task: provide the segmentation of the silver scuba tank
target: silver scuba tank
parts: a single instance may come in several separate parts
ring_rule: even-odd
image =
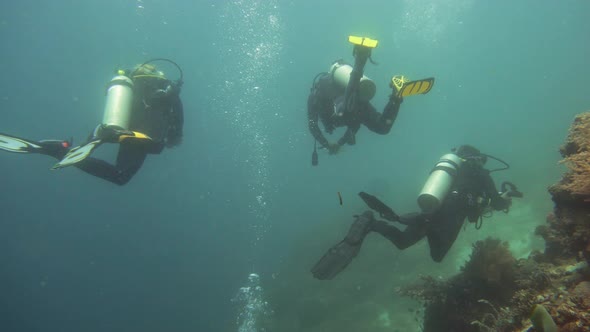
[[[120,127],[129,131],[129,126],[131,115],[133,96],[133,81],[128,77],[123,75],[115,76],[110,82],[109,82],[106,95],[106,102],[104,110],[102,123],[106,125],[112,125]]]
[[[439,208],[450,190],[458,170],[463,160],[455,154],[450,153],[442,156],[436,164],[420,193],[417,200],[419,206],[424,213],[433,213]]]
[[[353,67],[347,64],[343,63],[337,61],[331,66],[329,71],[333,78],[334,82],[335,82],[345,90],[348,84]],[[369,78],[367,76],[363,75],[360,81],[358,95],[362,100],[367,101],[371,100],[374,96],[376,92],[376,86],[374,82]]]

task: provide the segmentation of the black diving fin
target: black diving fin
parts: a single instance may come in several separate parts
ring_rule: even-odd
[[[359,195],[367,205],[371,209],[379,213],[379,215],[389,221],[402,223],[400,218],[391,208],[374,196],[360,191]]]
[[[354,258],[358,255],[365,237],[371,230],[371,225],[375,219],[371,211],[365,211],[361,216],[356,216],[344,240],[330,248],[314,266],[311,270],[314,277],[320,280],[328,280],[332,279],[348,266]]]
[[[351,244],[344,240],[329,249],[315,265],[311,270],[312,273],[315,278],[321,280],[331,280],[349,265],[353,258],[357,256],[361,248],[361,244]]]

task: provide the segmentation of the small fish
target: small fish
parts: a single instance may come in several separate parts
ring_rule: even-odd
[[[343,202],[342,197],[340,192],[336,193],[338,194],[339,202],[340,205],[343,205]]]

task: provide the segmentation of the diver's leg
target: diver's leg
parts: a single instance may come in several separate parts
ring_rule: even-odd
[[[424,214],[416,213],[412,213],[400,216],[400,221],[407,225],[406,230],[401,231],[392,223],[376,219],[372,226],[372,231],[374,231],[386,238],[395,245],[398,249],[403,250],[413,245],[426,236],[429,223]]]
[[[68,141],[58,140],[43,140],[38,142],[42,148],[39,153],[47,155],[57,159],[57,160],[61,160],[67,153],[70,149],[72,145],[72,140]]]
[[[120,173],[119,179],[121,184],[125,184],[137,173],[142,166],[147,156],[146,145],[141,142],[132,142],[122,143],[117,156],[116,166]]]
[[[87,158],[73,165],[77,168],[91,175],[98,177],[116,184],[120,184],[118,180],[119,172],[115,166],[103,160],[92,157],[87,157]]]
[[[328,280],[333,278],[345,268],[359,252],[363,241],[365,237],[369,232],[372,224],[375,220],[371,211],[367,211],[359,216],[355,216],[355,220],[351,226],[347,235],[341,242],[330,248],[318,262],[314,266],[311,270],[314,277],[321,280]]]
[[[372,105],[368,104],[365,109],[364,116],[362,121],[365,126],[370,130],[378,134],[383,135],[389,133],[397,117],[401,103],[401,99],[396,98],[392,97],[384,108],[383,113],[379,113]]]
[[[432,259],[437,262],[441,262],[455,241],[460,231],[466,217],[466,213],[456,203],[452,203],[448,204],[444,204],[438,212],[433,216],[433,220],[428,230],[427,236],[428,240]]]
[[[85,172],[111,182],[118,185],[125,185],[136,173],[141,167],[147,155],[143,147],[137,144],[121,143],[117,157],[117,161],[116,165],[112,165],[105,161],[95,158],[89,157],[78,163],[75,166]]]

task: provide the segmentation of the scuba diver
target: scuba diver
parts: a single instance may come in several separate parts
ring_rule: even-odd
[[[404,97],[416,94],[424,94],[430,91],[434,82],[434,78],[430,78],[416,81],[409,81],[403,76],[394,76],[390,84],[393,91],[382,113],[377,112],[370,102],[376,92],[376,87],[374,82],[363,74],[367,59],[376,64],[371,58],[371,50],[377,46],[378,41],[369,38],[349,36],[349,40],[353,45],[353,54],[355,61],[353,67],[339,59],[333,63],[329,71],[320,73],[314,78],[307,104],[309,129],[315,140],[312,156],[312,166],[318,165],[317,142],[331,154],[336,154],[344,144],[353,145],[357,142],[355,137],[362,124],[375,133],[385,135],[389,132],[398,115],[399,109]],[[343,136],[335,142],[328,142],[319,126],[320,119],[327,134],[332,134],[337,127],[348,127]]]
[[[430,257],[437,262],[441,262],[455,241],[466,217],[479,230],[484,217],[490,217],[494,210],[508,212],[512,202],[512,197],[523,197],[514,184],[507,182],[501,183],[502,192],[497,191],[490,173],[495,171],[508,169],[509,165],[497,158],[482,153],[471,145],[462,145],[451,153],[443,155],[433,169],[418,198],[418,203],[422,211],[399,216],[390,208],[375,197],[364,192],[358,193],[371,209],[377,211],[380,217],[386,219],[386,221],[375,218],[372,211],[368,210],[356,217],[345,238],[327,251],[325,255],[315,264],[311,271],[315,278],[322,280],[332,279],[347,266],[358,253],[365,237],[370,232],[377,232],[391,242],[400,250],[406,249],[426,237],[430,248]],[[503,163],[505,167],[488,171],[483,167],[489,157]],[[401,230],[393,224],[396,222],[405,225],[405,229]]]
[[[87,173],[119,185],[125,185],[139,170],[148,154],[160,154],[165,147],[173,147],[181,144],[183,132],[183,106],[179,95],[183,80],[182,69],[172,60],[158,58],[150,60],[129,70],[118,70],[115,77],[107,84],[106,101],[102,123],[97,126],[84,145],[72,148],[72,141],[52,140],[32,141],[0,133],[0,150],[18,153],[36,153],[48,155],[59,160],[51,169],[58,169],[70,166],[74,166]],[[120,144],[115,164],[90,156],[93,151],[104,143]],[[180,78],[174,82],[170,80],[151,63],[161,61],[172,63],[179,70]]]

